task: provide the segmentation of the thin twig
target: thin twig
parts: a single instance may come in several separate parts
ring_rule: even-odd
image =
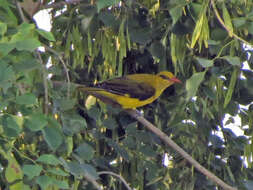
[[[186,152],[180,147],[170,138],[163,132],[148,121],[143,117],[135,110],[126,110],[126,112],[141,123],[147,128],[155,134],[165,143],[169,146],[176,151],[184,158],[190,163],[199,171],[206,176],[212,181],[223,188],[225,190],[237,190],[237,189],[227,184],[216,176],[201,165]]]
[[[27,156],[22,152],[21,152],[14,146],[10,147],[15,150],[13,151],[16,151],[19,155],[20,153],[20,156],[32,162],[33,164],[37,165],[39,164],[35,163],[37,162]],[[6,139],[2,137],[0,137],[1,140],[7,143],[10,143],[9,140]]]
[[[82,176],[84,177],[84,178],[93,185],[96,189],[101,190],[103,189],[101,187],[93,177],[88,174],[86,174]],[[81,164],[83,164],[83,161],[77,154],[73,153],[72,152],[72,156]]]
[[[65,5],[76,4],[81,2],[83,0],[65,0],[67,1],[63,1],[55,3],[48,4],[40,7],[40,10],[53,8],[54,9],[60,8],[64,6]]]
[[[45,113],[47,116],[48,112],[49,99],[48,96],[48,86],[47,77],[47,73],[45,68],[45,64],[43,64],[43,59],[42,61],[41,55],[39,51],[40,50],[36,50],[37,55],[39,59],[42,69],[43,78],[44,92],[45,101],[44,105],[45,109]]]
[[[125,179],[121,176],[115,173],[108,171],[102,171],[97,173],[99,174],[97,175],[101,175],[105,174],[114,176],[119,178],[123,183],[128,190],[133,190],[131,188],[127,183]]]
[[[101,190],[102,190],[101,186],[91,177],[87,175],[85,175],[84,178],[91,183],[92,183],[92,184],[96,189]]]
[[[216,16],[218,20],[225,30],[235,38],[247,45],[252,46],[252,44],[251,44],[242,38],[237,35],[226,26],[219,13],[217,9],[214,1],[216,0],[211,0],[211,3]]]
[[[22,21],[27,22],[27,19],[26,19],[22,10],[22,8],[19,2],[17,0],[15,1],[16,5],[17,8],[19,13],[22,20]]]
[[[39,164],[34,160],[27,156],[22,152],[18,150],[15,146],[12,146],[12,152],[13,150],[16,151],[19,155],[20,156],[30,161],[35,165],[39,166]],[[3,141],[6,141],[4,142],[9,143],[9,140],[5,140],[7,139],[1,137],[0,139]],[[45,172],[46,172],[45,169],[41,169]]]
[[[66,74],[67,82],[68,86],[67,87],[67,96],[69,99],[70,95],[70,79],[67,66],[66,65],[62,57],[59,53],[48,46],[46,45],[44,45],[45,49],[51,52],[58,57],[63,66],[64,70]]]

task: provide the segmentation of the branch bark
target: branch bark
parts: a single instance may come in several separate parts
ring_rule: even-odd
[[[119,178],[123,183],[127,189],[128,190],[132,190],[128,184],[127,183],[125,179],[121,176],[115,173],[108,171],[102,171],[97,173],[100,175],[101,175],[105,174],[114,176]]]
[[[237,188],[235,188],[227,184],[212,173],[201,165],[186,152],[180,147],[170,138],[163,132],[151,123],[148,121],[137,112],[137,110],[125,110],[128,114],[134,118],[142,124],[149,130],[153,132],[155,134],[166,144],[176,151],[191,164],[200,172],[206,176],[212,181],[221,187],[225,190],[237,190]]]

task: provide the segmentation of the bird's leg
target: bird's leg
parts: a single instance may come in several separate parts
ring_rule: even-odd
[[[144,114],[143,110],[139,110],[135,109],[135,110],[139,117],[143,117],[144,115]]]
[[[132,112],[133,113],[134,111],[135,116],[138,117],[143,117],[144,116],[144,112],[142,110],[140,111],[136,109],[126,109],[127,112]]]

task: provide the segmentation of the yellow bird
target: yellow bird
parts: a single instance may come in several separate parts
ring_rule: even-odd
[[[181,83],[181,81],[174,76],[171,72],[166,71],[162,71],[156,75],[150,74],[132,74],[124,76],[111,79],[95,84],[90,87],[78,87],[78,89],[87,93],[95,97],[108,104],[126,109],[134,109],[151,103],[158,98],[165,89],[175,83]]]

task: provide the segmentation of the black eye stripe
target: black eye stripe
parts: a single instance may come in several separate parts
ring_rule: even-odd
[[[164,75],[158,75],[162,78],[168,80],[170,78]]]

